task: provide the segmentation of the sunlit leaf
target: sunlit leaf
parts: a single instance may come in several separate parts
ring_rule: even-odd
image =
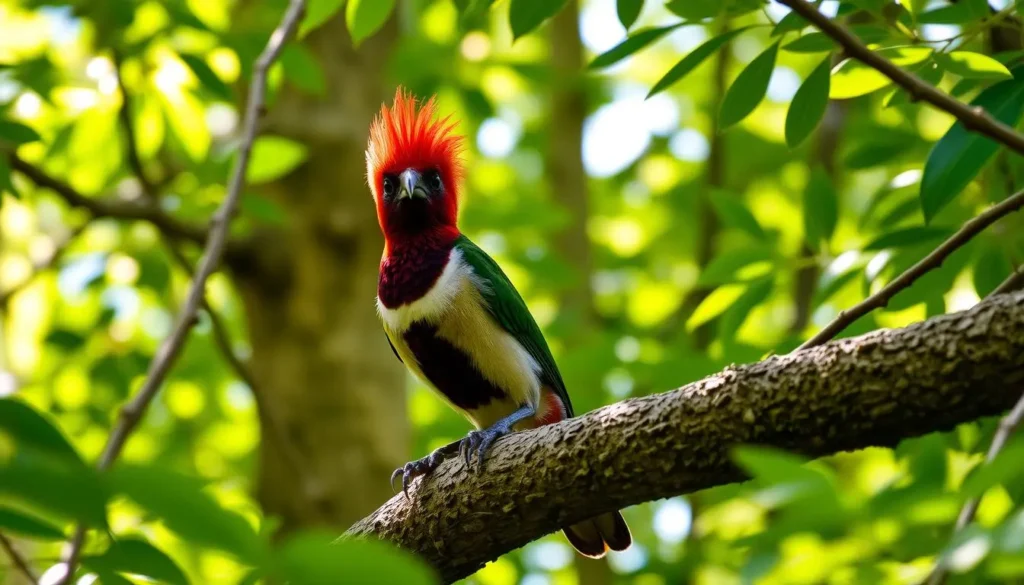
[[[687,331],[691,331],[722,314],[730,306],[744,293],[747,287],[739,284],[732,284],[719,287],[713,290],[697,307],[690,316],[685,325]]]
[[[719,118],[720,127],[725,129],[739,122],[748,116],[754,110],[764,97],[774,68],[779,45],[778,40],[748,64],[729,87],[723,100]]]
[[[972,498],[981,497],[987,489],[999,484],[1015,485],[1024,473],[1024,468],[1019,464],[1024,456],[1024,443],[1017,438],[1005,445],[991,462],[983,462],[968,474],[960,488],[961,495],[965,498]]]
[[[726,2],[722,0],[671,0],[664,5],[668,10],[685,19],[691,21],[699,21],[705,18],[717,16],[721,12]]]
[[[890,84],[889,78],[877,70],[853,58],[847,58],[833,69],[830,93],[831,99],[847,99],[869,94]],[[920,63],[927,59],[933,52],[931,48],[921,47],[897,47],[877,50],[876,53],[896,65],[902,67],[906,67]]]
[[[734,448],[732,454],[733,460],[745,471],[751,476],[768,484],[774,484],[785,483],[796,480],[810,480],[818,483],[827,481],[827,476],[818,470],[807,465],[808,460],[797,455],[773,448],[749,445],[742,445]]]
[[[617,10],[617,15],[620,22],[627,31],[632,26],[638,18],[643,8],[644,0],[617,0],[616,4]]]
[[[686,23],[677,23],[672,25],[656,28],[648,28],[635,32],[622,42],[594,59],[589,66],[592,70],[606,67],[616,63],[657,40],[666,34]]]
[[[951,235],[953,230],[947,228],[923,226],[917,226],[908,228],[899,229],[880,236],[873,240],[865,246],[864,250],[869,251],[903,247],[941,240]]]
[[[792,148],[798,146],[811,134],[821,121],[827,108],[829,97],[831,62],[831,55],[820,63],[803,82],[795,94],[788,110],[785,125],[785,135],[787,144]]]
[[[325,23],[333,16],[340,11],[346,0],[307,0],[305,14],[298,31],[299,38],[303,37],[313,30],[321,26]]]
[[[835,41],[826,34],[816,31],[807,33],[781,47],[783,51],[802,53],[811,53],[832,51],[836,46]],[[850,28],[851,32],[867,44],[879,42],[887,38],[891,34],[888,29],[874,25],[857,25]]]
[[[824,243],[827,250],[827,244],[834,232],[838,219],[838,199],[832,180],[822,167],[815,167],[812,171],[807,186],[804,191],[803,206],[804,231],[807,244],[813,249],[818,250]]]
[[[337,535],[308,533],[293,538],[285,543],[273,560],[280,576],[292,585],[321,585],[329,583],[397,583],[412,585],[427,585],[440,582],[433,571],[421,560],[412,554],[399,549],[388,543],[377,540],[345,540],[336,542]]]
[[[348,0],[346,8],[346,23],[352,38],[353,44],[357,46],[374,34],[384,26],[395,6],[395,0]]]
[[[0,530],[30,539],[48,541],[61,540],[65,538],[64,531],[60,528],[42,520],[27,515],[20,511],[0,506]]]
[[[744,279],[739,275],[743,272],[748,272],[747,267],[754,265],[764,265],[764,271],[759,276],[773,268],[773,259],[770,249],[762,245],[729,250],[714,257],[701,272],[697,284],[701,286],[726,284],[738,282]]]
[[[752,282],[744,293],[724,312],[719,322],[720,338],[725,342],[733,339],[753,309],[768,299],[774,287],[775,281],[774,277],[771,273]]]
[[[255,531],[243,517],[222,507],[203,491],[199,480],[165,469],[124,465],[120,465],[109,472],[112,489],[129,497],[150,513],[162,519],[167,527],[190,541],[231,553],[240,559],[253,563],[258,560],[263,549],[263,545]]]
[[[86,555],[82,561],[84,565],[98,572],[118,572],[144,576],[168,585],[186,585],[190,582],[180,567],[165,553],[142,538],[124,537],[113,541],[107,550],[101,555]]]
[[[925,163],[921,185],[920,200],[927,223],[972,181],[998,150],[998,145],[992,140],[966,128],[962,123],[956,122],[934,146]],[[1001,82],[986,89],[971,102],[971,106],[982,108],[999,121],[1013,128],[1019,121],[1024,107],[1024,69],[1017,69],[1014,73],[1022,78]]]
[[[937,63],[929,61],[918,68],[913,70],[914,75],[923,81],[931,85],[936,85],[941,82],[945,72],[945,69]],[[902,87],[894,87],[891,92],[883,101],[884,107],[892,107],[910,103],[910,98],[908,93]]]
[[[92,527],[106,528],[107,523],[106,514],[107,490],[94,469],[72,459],[56,455],[54,451],[37,448],[35,443],[15,442],[15,453],[0,462],[0,498],[7,502],[24,503],[32,509],[37,509],[67,520],[73,520]],[[0,438],[8,431],[6,427],[0,430]],[[69,494],[69,486],[74,486],[73,492]]]
[[[274,136],[261,136],[254,142],[246,177],[247,182],[254,185],[271,181],[285,176],[306,160],[308,154],[307,147],[303,144],[286,138]]]
[[[558,13],[565,4],[567,0],[511,0],[509,18],[513,39],[516,40],[540,26],[544,21]]]
[[[810,25],[806,20],[795,11],[791,11],[780,21],[776,25],[771,32],[771,36],[778,36],[790,32],[798,31]]]
[[[1013,76],[1007,68],[1000,62],[988,56],[978,53],[966,51],[954,51],[950,53],[936,53],[936,59],[950,72],[965,78],[978,79],[1011,79]]]
[[[648,94],[648,98],[666,89],[687,75],[718,50],[731,39],[750,28],[751,27],[743,27],[726,32],[707,41],[689,53],[667,72],[654,86]]]

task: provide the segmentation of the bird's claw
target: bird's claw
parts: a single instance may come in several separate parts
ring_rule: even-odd
[[[436,453],[431,453],[431,455],[418,460],[406,463],[405,465],[396,469],[392,474],[389,483],[393,491],[396,491],[394,483],[396,478],[402,476],[402,491],[406,498],[409,499],[408,488],[412,480],[418,477],[423,476],[428,474],[438,467],[443,458],[436,455]]]
[[[483,464],[486,453],[496,440],[509,432],[507,429],[493,427],[488,429],[471,431],[460,443],[460,455],[465,461],[467,468],[472,468],[472,458],[475,451],[477,457],[476,472],[480,472],[483,468]]]

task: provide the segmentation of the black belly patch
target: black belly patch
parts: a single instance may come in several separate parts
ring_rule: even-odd
[[[406,330],[403,337],[410,350],[415,357],[424,376],[457,407],[466,410],[471,410],[484,406],[495,399],[502,399],[506,397],[505,392],[485,378],[473,364],[470,358],[466,353],[438,335],[436,326],[418,320]]]

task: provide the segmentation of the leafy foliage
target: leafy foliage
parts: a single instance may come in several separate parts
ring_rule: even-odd
[[[727,366],[787,350],[918,261],[978,211],[1022,188],[1022,160],[971,127],[915,100],[880,72],[855,60],[801,17],[763,0],[423,0],[309,0],[299,33],[271,74],[270,106],[319,123],[320,108],[388,97],[393,90],[342,77],[353,60],[388,45],[386,78],[424,96],[433,92],[469,139],[462,225],[505,269],[541,323],[578,411],[677,386]],[[94,470],[120,406],[135,393],[188,281],[151,225],[89,218],[17,169],[13,153],[95,200],[137,202],[142,197],[124,126],[127,118],[146,179],[159,191],[159,208],[179,220],[204,224],[225,192],[225,179],[237,154],[236,124],[253,60],[285,4],[87,2],[20,0],[0,8],[0,235],[0,531],[23,542],[42,573],[79,524],[90,529],[79,573],[95,573],[101,583],[436,582],[436,576],[415,557],[381,543],[333,541],[342,526],[273,538],[279,524],[256,504],[260,450],[277,436],[218,345],[208,314],[120,459],[107,473]],[[948,432],[815,461],[756,446],[737,446],[733,460],[753,481],[627,509],[637,545],[609,561],[615,583],[919,583],[938,561],[961,583],[998,583],[1024,578],[1023,442],[1016,437],[988,464],[983,459],[997,424],[986,419]],[[1024,105],[1021,47],[998,45],[996,25],[1019,35],[1018,2],[994,12],[985,1],[848,0],[818,4],[878,55],[1011,127],[1018,127]],[[272,114],[254,148],[235,236],[303,229],[303,237],[329,239],[339,255],[363,245],[338,236],[358,214],[301,219],[320,203],[304,192],[284,192],[281,181],[314,170],[335,152],[338,133],[362,132],[345,117],[288,136]],[[1011,215],[878,310],[846,329],[846,336],[963,308],[997,288],[1024,255],[1024,220]],[[469,580],[482,585],[580,581],[560,538],[546,537],[492,563]],[[465,423],[416,384],[410,393],[411,457],[465,434]],[[249,354],[245,319],[251,283],[233,272],[209,283],[211,309],[226,321],[232,353]],[[581,135],[587,181],[581,198],[552,187],[566,169],[563,137]],[[582,11],[580,39],[562,39],[548,22],[575,5]],[[579,42],[586,67],[571,79],[554,49]],[[969,498],[981,498],[977,521],[953,538],[955,516]],[[324,55],[322,39],[348,34],[353,53]],[[274,282],[322,276],[295,260],[296,272]],[[389,494],[384,476],[364,480],[382,501]],[[325,307],[296,307],[287,319],[309,319]],[[337,351],[338,339],[313,342],[318,351]],[[361,172],[337,192],[365,184]],[[308,424],[332,424],[328,412]]]

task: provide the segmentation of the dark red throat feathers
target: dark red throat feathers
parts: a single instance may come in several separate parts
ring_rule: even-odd
[[[459,191],[464,171],[460,158],[464,138],[454,133],[455,125],[450,116],[437,119],[435,97],[420,105],[412,95],[399,86],[392,107],[383,106],[371,126],[366,155],[368,180],[376,206],[378,220],[386,241],[384,254],[385,258],[394,250],[411,246],[447,246],[458,236],[457,223]],[[442,186],[427,199],[402,200],[386,196],[385,179],[393,184],[402,173],[410,169],[431,179],[436,172]]]

